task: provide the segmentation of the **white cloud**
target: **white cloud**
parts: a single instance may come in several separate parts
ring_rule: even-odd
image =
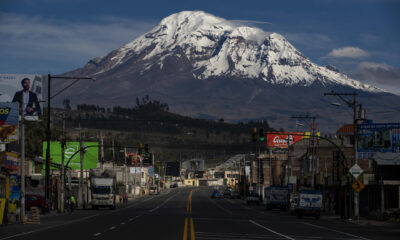
[[[68,22],[55,19],[49,19],[41,17],[10,13],[0,12],[0,65],[4,65],[0,69],[1,72],[7,67],[12,69],[16,63],[30,62],[32,66],[38,66],[33,68],[43,71],[51,70],[52,66],[44,67],[42,62],[58,62],[62,64],[80,66],[95,57],[102,56],[128,42],[131,41],[152,28],[156,22],[148,22],[129,19],[110,17],[103,17],[93,22]],[[71,69],[63,69],[60,71],[73,70]]]
[[[348,46],[348,47],[339,48],[337,49],[333,49],[328,55],[329,57],[342,58],[364,58],[369,56],[369,53],[357,47]]]
[[[358,66],[358,72],[351,77],[355,77],[354,78],[367,83],[372,84],[396,94],[400,95],[400,69],[396,68],[385,63],[365,62],[361,62]]]

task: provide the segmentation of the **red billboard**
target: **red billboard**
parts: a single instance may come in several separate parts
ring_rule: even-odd
[[[293,144],[299,141],[304,138],[307,138],[303,135],[307,135],[303,132],[267,132],[266,135],[267,143],[267,147],[278,148],[288,148],[288,146]]]

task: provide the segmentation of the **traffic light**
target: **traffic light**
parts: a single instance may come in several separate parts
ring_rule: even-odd
[[[255,142],[257,141],[257,128],[253,128],[252,137],[252,141]]]
[[[262,143],[265,139],[264,129],[262,128],[260,129],[259,130],[259,139]]]
[[[143,144],[141,143],[139,143],[138,146],[138,155],[142,155],[143,148]]]
[[[145,151],[144,149],[145,155],[149,155],[149,145],[147,144],[145,144]]]

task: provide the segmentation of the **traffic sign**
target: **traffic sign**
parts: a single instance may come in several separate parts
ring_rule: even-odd
[[[349,171],[354,177],[356,180],[363,172],[363,171],[358,164],[354,164],[350,170]]]
[[[352,185],[353,189],[358,192],[362,191],[365,187],[365,186],[361,181],[357,179]]]

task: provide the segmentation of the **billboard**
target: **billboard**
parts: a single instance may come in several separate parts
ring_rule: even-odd
[[[98,142],[83,142],[84,147],[87,147],[84,152],[83,163],[83,169],[88,170],[93,168],[97,168],[98,158]],[[80,142],[67,142],[64,151],[65,158],[64,159],[65,166],[70,158],[71,159],[67,167],[74,169],[80,169],[80,155],[79,151],[80,147]],[[51,141],[50,144],[50,154],[51,162],[54,163],[61,164],[61,143],[57,141]],[[47,142],[43,142],[43,158],[47,157],[46,156]]]
[[[14,141],[18,141],[19,137],[18,130],[19,119],[18,118],[18,103],[6,103],[0,102],[0,144],[13,142]]]
[[[165,174],[168,176],[176,176],[176,177],[180,176],[180,162],[167,162],[166,165]]]
[[[42,98],[42,83],[45,77],[43,75],[27,74],[0,74],[0,102],[18,102],[24,110],[24,115],[26,116],[25,120],[38,120],[38,116],[42,114],[43,107],[41,102]]]
[[[288,146],[293,144],[299,141],[304,138],[305,138],[305,133],[303,132],[268,132],[267,134],[266,132],[267,140],[267,145],[268,147],[277,148],[288,148]]]
[[[359,124],[357,128],[358,130],[358,139],[357,152],[375,152],[400,153],[400,123],[380,123],[376,124]]]

